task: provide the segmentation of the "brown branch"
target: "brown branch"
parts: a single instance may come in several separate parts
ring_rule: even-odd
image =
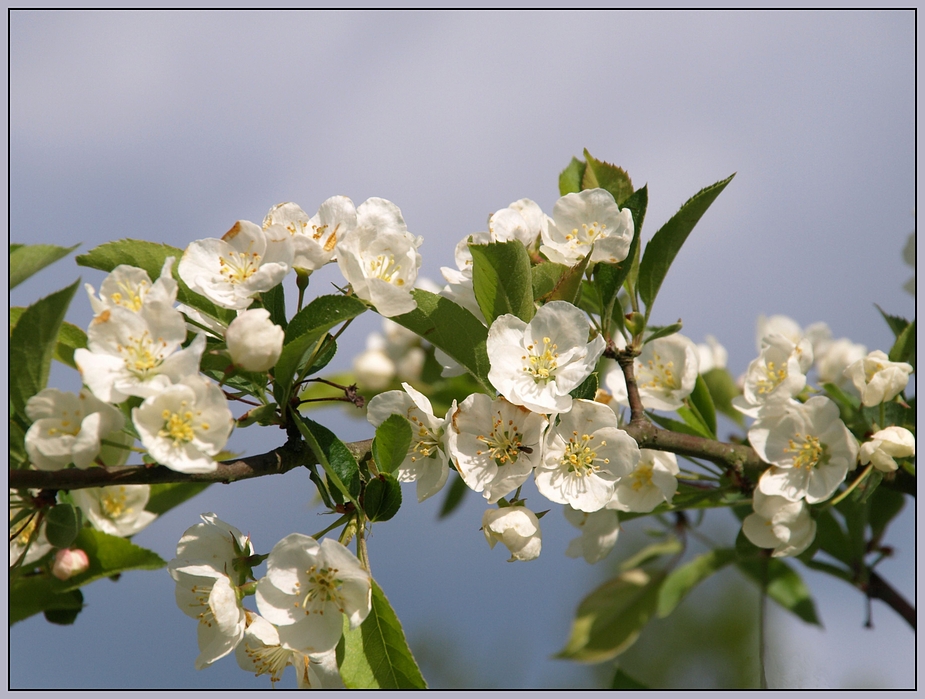
[[[871,571],[866,588],[859,586],[869,598],[883,601],[905,620],[914,631],[916,628],[916,609],[906,600],[885,580],[875,572]]]

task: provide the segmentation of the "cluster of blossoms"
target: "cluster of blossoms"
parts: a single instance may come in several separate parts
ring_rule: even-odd
[[[343,633],[345,615],[350,629],[358,627],[371,611],[371,578],[358,559],[337,541],[326,539],[320,541],[295,532],[276,544],[267,557],[255,555],[251,539],[210,512],[202,515],[202,522],[187,529],[178,543],[176,556],[167,567],[176,584],[176,600],[180,609],[198,622],[197,635],[200,654],[194,663],[199,670],[234,651],[240,667],[257,675],[268,674],[275,685],[288,665],[294,666],[299,688],[343,688],[334,651]],[[251,568],[266,559],[267,574],[256,581]],[[253,594],[259,614],[243,606],[243,597]]]
[[[432,496],[447,482],[451,464],[466,485],[500,507],[485,512],[481,527],[490,546],[501,542],[510,550],[512,561],[536,559],[542,549],[539,517],[523,505],[519,490],[530,477],[543,497],[565,506],[566,519],[583,531],[566,552],[595,563],[613,548],[619,530],[618,511],[648,512],[674,496],[679,470],[674,455],[640,450],[633,438],[620,428],[616,410],[604,403],[570,396],[596,369],[606,345],[602,336],[596,333],[584,312],[566,301],[551,301],[539,307],[529,323],[509,313],[497,317],[488,328],[487,349],[490,365],[488,376],[498,396],[474,393],[439,418],[427,397],[405,382],[402,390],[381,392],[369,402],[368,420],[376,427],[396,413],[410,422],[413,442],[395,474],[401,482],[416,482],[419,501]],[[523,198],[489,217],[489,231],[470,235],[456,246],[457,269],[442,268],[447,285],[441,293],[486,322],[474,297],[470,243],[520,241],[530,254],[540,253],[550,260],[572,266],[590,254],[590,261],[620,262],[627,256],[634,229],[630,210],[620,209],[609,192],[596,188],[561,197],[549,218],[534,202]],[[677,408],[692,390],[698,369],[698,350],[687,338],[673,336],[649,343],[638,361],[655,408]],[[446,357],[444,376],[455,372]]]
[[[743,532],[756,546],[773,549],[772,556],[793,556],[807,549],[815,537],[816,527],[808,506],[829,500],[859,462],[887,473],[898,468],[894,457],[914,456],[914,435],[903,427],[889,426],[874,433],[862,446],[840,418],[839,407],[829,398],[818,394],[798,401],[807,385],[807,374],[815,362],[819,383],[831,383],[857,395],[862,406],[871,407],[893,400],[905,389],[913,366],[900,362],[891,362],[882,351],[866,352],[866,348],[844,339],[833,341],[826,325],[818,323],[802,331],[798,324],[783,315],[759,320],[760,355],[749,366],[743,380],[743,396],[732,401],[737,409],[755,420],[748,431],[749,442],[764,462],[772,465],[760,476],[753,499],[754,512],[743,521]]]

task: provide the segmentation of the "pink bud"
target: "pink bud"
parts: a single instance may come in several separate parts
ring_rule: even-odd
[[[85,571],[89,568],[89,560],[87,555],[83,550],[77,549],[61,549],[56,552],[52,572],[55,577],[63,581],[68,579]]]

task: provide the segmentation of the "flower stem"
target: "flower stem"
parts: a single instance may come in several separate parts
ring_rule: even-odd
[[[844,491],[827,503],[830,506],[835,506],[840,502],[856,488],[869,474],[873,468],[873,464],[871,462],[864,470]]]

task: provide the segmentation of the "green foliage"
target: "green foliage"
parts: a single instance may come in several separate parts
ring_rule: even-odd
[[[649,326],[646,328],[652,332],[645,337],[644,344],[646,344],[657,339],[669,336],[678,332],[682,329],[683,325],[679,318],[679,322],[664,326]]]
[[[711,394],[704,378],[698,374],[694,389],[688,399],[691,409],[705,426],[710,434],[712,439],[716,439],[716,431],[717,427],[715,407],[712,400]]]
[[[352,453],[329,429],[296,413],[292,416],[299,431],[315,455],[330,481],[336,489],[331,494],[342,503],[344,499],[349,500],[358,510],[363,511],[357,499],[360,492],[359,467]]]
[[[371,522],[386,521],[395,516],[400,508],[402,501],[401,485],[391,473],[382,473],[378,477],[374,477],[366,484],[363,505],[365,513]]]
[[[149,499],[145,507],[146,511],[159,515],[164,513],[198,494],[210,485],[209,483],[170,483],[168,484],[155,484],[151,486]]]
[[[46,387],[52,359],[58,343],[59,330],[70,302],[79,284],[79,280],[68,287],[43,298],[27,308],[21,315],[10,336],[9,347],[9,385],[11,406],[16,413],[23,414],[27,400]]]
[[[370,613],[361,625],[355,629],[350,629],[346,617],[344,638],[345,652],[340,668],[341,676],[347,689],[425,689],[427,685],[410,651],[399,620],[378,584],[372,580],[372,607]]]
[[[593,400],[599,387],[599,381],[597,372],[592,372],[581,384],[570,392],[570,396],[574,399],[580,399]]]
[[[741,392],[731,374],[725,368],[715,368],[701,375],[709,391],[715,409],[741,426],[744,426],[744,418],[742,413],[734,408],[732,404],[732,398],[739,396]]]
[[[654,615],[658,607],[660,590],[666,574],[660,571],[651,575],[637,568],[622,573],[598,587],[580,602],[566,645],[555,657],[588,663],[602,662],[616,657],[634,643],[642,629]]]
[[[42,269],[73,252],[80,244],[68,248],[47,244],[24,245],[20,244],[10,244],[9,267],[10,276],[9,281],[9,288],[12,289]]]
[[[569,269],[566,265],[546,261],[532,267],[531,272],[531,276],[534,301],[539,302],[545,299],[553,293],[557,285]]]
[[[581,189],[603,188],[613,195],[617,204],[622,207],[624,201],[633,194],[633,186],[630,178],[626,171],[615,165],[595,159],[585,148],[584,153],[587,165],[582,176]]]
[[[285,297],[282,282],[276,286],[260,295],[263,306],[270,314],[271,321],[285,330],[288,324],[285,307]]]
[[[582,282],[590,261],[591,253],[590,251],[582,260],[572,267],[567,267],[550,292],[545,295],[541,299],[544,303],[555,300],[563,300],[573,304],[578,304],[582,294]]]
[[[909,321],[901,317],[886,313],[878,304],[874,304],[881,315],[887,323],[894,335],[898,338],[905,329],[909,325]]]
[[[469,248],[473,261],[472,277],[475,296],[483,315],[490,325],[499,315],[512,314],[526,322],[531,320],[535,312],[529,254],[521,242],[513,240],[504,242],[495,242],[484,244],[470,244]]]
[[[660,228],[646,246],[639,268],[638,289],[639,295],[645,304],[647,318],[651,313],[651,308],[663,281],[672,262],[691,231],[712,203],[733,178],[734,174],[729,177],[703,189],[688,200],[670,220]]]
[[[458,508],[466,495],[470,490],[461,477],[451,478],[451,482],[445,496],[438,515],[441,519],[446,517]]]
[[[821,625],[809,590],[799,575],[791,566],[776,557],[746,560],[737,560],[737,567],[760,585],[766,585],[767,596],[807,623]]]
[[[915,355],[916,337],[915,331],[916,321],[912,320],[902,331],[898,336],[888,355],[890,360],[894,362],[906,362],[912,365],[914,369],[916,359]]]
[[[645,690],[650,688],[637,681],[627,674],[620,668],[618,668],[611,682],[610,688],[618,690]]]
[[[587,165],[586,163],[573,157],[568,166],[559,174],[559,185],[560,197],[569,193],[578,192],[582,190],[582,182]]]
[[[659,618],[664,618],[670,614],[695,586],[721,569],[736,560],[736,551],[732,549],[716,549],[697,557],[688,563],[670,572],[661,587],[658,602],[657,614]]]
[[[390,474],[394,472],[406,457],[410,448],[412,439],[412,428],[407,418],[398,414],[393,414],[377,427],[371,451],[379,472]]]
[[[419,289],[415,289],[411,292],[417,303],[417,308],[409,313],[393,317],[392,320],[412,331],[446,353],[472,374],[481,384],[486,391],[491,389],[488,374],[490,366],[486,350],[487,328],[468,311],[447,298]]]
[[[82,517],[80,509],[68,503],[59,503],[48,510],[45,515],[45,531],[47,540],[56,548],[67,548],[74,542],[82,525]]]

